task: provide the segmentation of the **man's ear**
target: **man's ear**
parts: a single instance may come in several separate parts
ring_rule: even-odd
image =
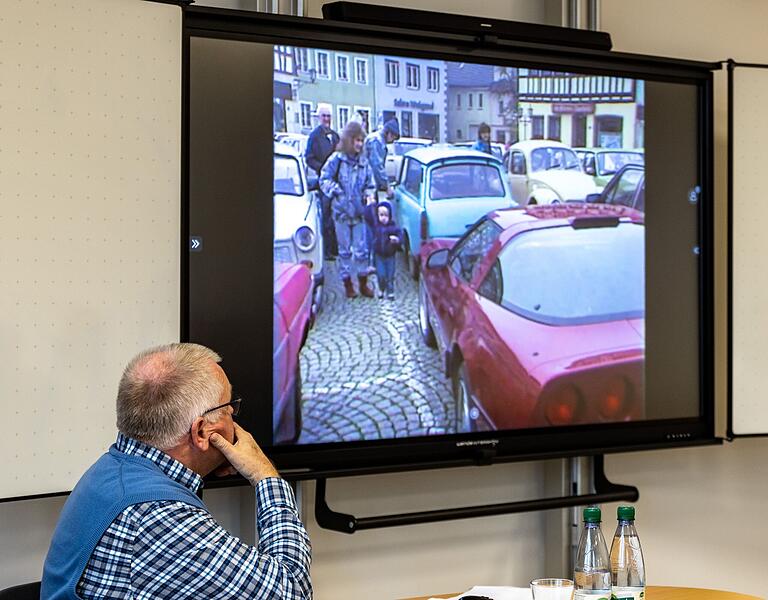
[[[204,417],[197,417],[193,422],[190,428],[190,433],[192,444],[195,448],[203,452],[207,451],[209,447],[209,437],[211,433],[210,425]]]

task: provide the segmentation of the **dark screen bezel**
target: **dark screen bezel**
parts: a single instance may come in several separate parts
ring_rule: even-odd
[[[598,425],[583,425],[557,429],[537,429],[374,441],[267,447],[270,456],[284,473],[295,479],[483,463],[632,451],[713,443],[717,441],[715,434],[714,382],[713,201],[712,70],[720,68],[717,64],[533,44],[518,44],[502,41],[493,46],[471,36],[435,34],[393,28],[365,26],[201,7],[184,8],[183,61],[181,296],[181,341],[207,341],[190,338],[189,230],[189,169],[190,37],[201,37],[336,49],[396,53],[400,55],[521,66],[572,68],[587,73],[601,73],[695,85],[698,91],[699,181],[703,182],[698,214],[701,245],[699,280],[699,417]],[[262,221],[269,224],[271,238],[271,217]],[[264,335],[264,346],[272,341]]]

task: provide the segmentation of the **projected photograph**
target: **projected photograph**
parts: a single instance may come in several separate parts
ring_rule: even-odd
[[[275,444],[327,443],[642,420],[645,414],[644,82],[626,78],[275,45],[273,122],[274,142],[274,357],[273,427]]]

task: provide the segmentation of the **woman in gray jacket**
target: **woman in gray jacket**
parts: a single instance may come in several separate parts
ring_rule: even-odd
[[[365,297],[374,298],[373,290],[368,284],[368,261],[364,209],[367,204],[375,201],[375,186],[371,168],[363,152],[365,134],[360,124],[356,122],[349,122],[342,132],[338,148],[326,162],[322,169],[320,177],[320,186],[323,194],[331,198],[331,209],[333,216],[338,244],[339,271],[347,298],[355,298],[356,294],[352,280],[354,274],[358,276],[360,294]]]

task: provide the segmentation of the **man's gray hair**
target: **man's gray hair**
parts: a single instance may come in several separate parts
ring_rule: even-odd
[[[133,358],[126,367],[120,382],[117,397],[117,428],[122,434],[163,450],[173,447],[187,434],[193,421],[207,410],[218,405],[225,386],[222,379],[216,376],[211,364],[220,362],[220,356],[204,346],[190,343],[174,343],[145,350]],[[211,423],[222,417],[224,411],[214,411],[205,417]]]

